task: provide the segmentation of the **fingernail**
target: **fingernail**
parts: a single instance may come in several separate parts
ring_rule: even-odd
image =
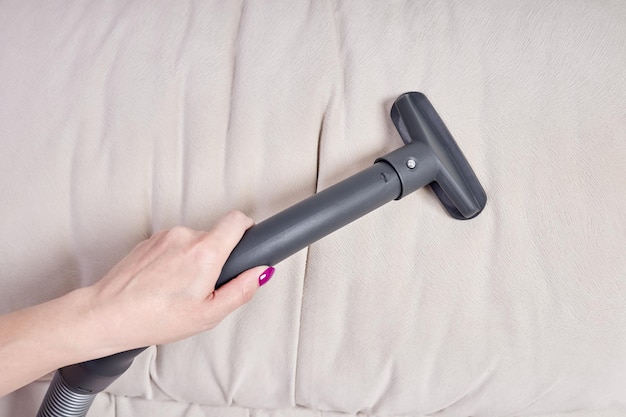
[[[272,277],[275,271],[275,267],[270,266],[258,277],[259,286],[262,286],[266,284]]]

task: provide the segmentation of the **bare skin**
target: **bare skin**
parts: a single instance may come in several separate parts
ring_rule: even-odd
[[[214,287],[223,265],[232,250],[253,221],[242,213],[234,211],[226,215],[208,233],[180,227],[158,233],[140,243],[104,277],[93,285],[76,290],[51,301],[5,315],[0,318],[0,396],[5,395],[62,366],[108,355],[134,348],[176,341],[213,328],[230,313],[252,299],[259,285],[259,277],[268,267],[262,266],[250,269],[217,290]]]

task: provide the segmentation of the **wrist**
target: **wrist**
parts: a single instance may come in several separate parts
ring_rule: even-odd
[[[109,355],[117,352],[116,347],[109,343],[107,337],[109,330],[103,327],[103,321],[94,307],[94,293],[91,287],[84,287],[70,292],[56,299],[35,307],[38,325],[37,337],[49,345],[43,348],[48,351],[49,360],[56,368]]]
[[[106,343],[106,329],[102,329],[91,306],[91,289],[79,289],[48,302],[0,316],[0,363],[2,367],[2,378],[0,378],[0,396],[17,388],[60,367],[116,353],[116,347]]]
[[[94,287],[83,287],[66,294],[63,301],[65,304],[64,311],[72,313],[65,320],[74,322],[67,326],[68,332],[67,337],[76,341],[74,355],[77,359],[70,363],[74,363],[106,356],[123,351],[124,347],[118,344],[113,336],[115,332],[111,328],[107,319],[108,313],[103,310],[104,306],[97,302],[97,296]]]

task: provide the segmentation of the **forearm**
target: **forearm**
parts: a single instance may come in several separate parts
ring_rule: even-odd
[[[74,291],[54,300],[0,317],[0,392],[0,397],[62,366],[115,353],[115,347],[105,344],[106,333],[104,329],[100,329],[91,307],[90,290],[87,288]]]

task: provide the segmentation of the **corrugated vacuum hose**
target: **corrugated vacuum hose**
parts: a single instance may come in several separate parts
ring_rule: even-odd
[[[86,416],[87,412],[91,405],[95,397],[96,393],[90,394],[83,394],[73,391],[63,378],[58,370],[54,375],[43,402],[36,417],[79,417]]]

